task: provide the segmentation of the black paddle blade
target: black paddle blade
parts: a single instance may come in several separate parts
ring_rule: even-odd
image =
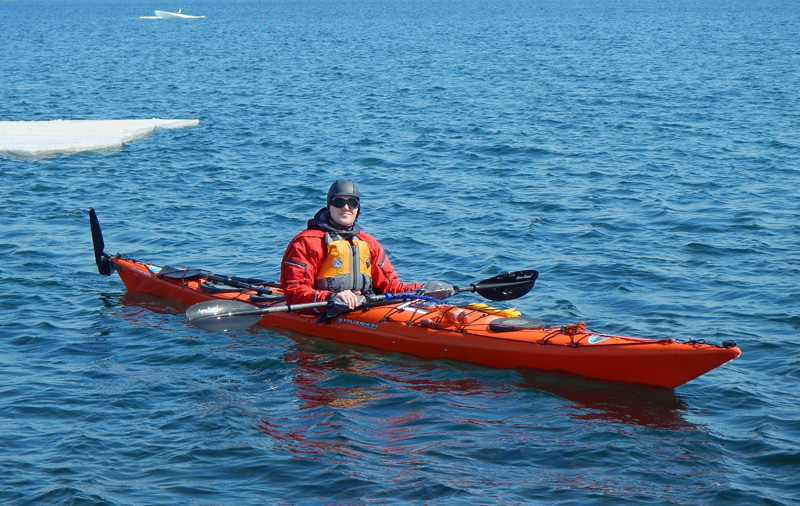
[[[510,272],[496,276],[472,285],[473,291],[488,299],[498,301],[510,300],[518,298],[528,293],[534,285],[539,273],[535,270],[524,270],[522,271]]]
[[[252,326],[259,321],[264,311],[250,304],[233,300],[213,300],[196,304],[187,309],[186,314],[191,324],[202,329],[212,331],[221,331],[241,329]]]
[[[96,264],[101,275],[111,275],[111,264],[109,260],[109,256],[104,252],[104,242],[98,219],[97,218],[95,210],[90,207],[89,214],[90,224]]]

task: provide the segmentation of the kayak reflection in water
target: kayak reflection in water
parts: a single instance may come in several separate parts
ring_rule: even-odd
[[[327,194],[326,207],[321,208],[307,223],[307,228],[292,239],[285,252],[280,266],[281,280],[287,304],[292,304],[327,301],[333,304],[315,311],[331,317],[343,312],[352,310],[366,302],[364,295],[371,294],[413,292],[438,299],[444,299],[455,294],[454,287],[448,283],[437,281],[407,284],[400,281],[392,265],[378,241],[361,229],[357,222],[361,208],[359,191],[355,183],[349,180],[336,180],[330,187]]]

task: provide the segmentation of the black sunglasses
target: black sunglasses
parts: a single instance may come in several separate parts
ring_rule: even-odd
[[[338,208],[343,208],[346,204],[352,209],[357,209],[359,206],[359,200],[355,198],[351,198],[347,199],[339,197],[334,197],[336,198],[331,199],[331,206]]]

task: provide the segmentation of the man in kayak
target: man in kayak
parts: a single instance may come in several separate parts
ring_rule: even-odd
[[[281,279],[287,304],[293,304],[324,301],[331,302],[326,312],[329,317],[355,308],[365,303],[364,294],[415,292],[439,299],[444,299],[454,294],[453,286],[443,282],[434,281],[423,284],[417,283],[406,284],[400,281],[381,245],[370,235],[361,230],[356,222],[360,211],[360,195],[355,182],[347,180],[337,180],[330,187],[327,194],[327,205],[316,213],[307,223],[307,229],[298,234],[289,244],[284,254],[281,265]]]

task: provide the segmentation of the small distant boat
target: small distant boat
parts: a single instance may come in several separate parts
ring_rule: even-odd
[[[192,19],[205,18],[205,16],[198,16],[186,14],[182,13],[182,11],[179,7],[178,11],[167,11],[155,10],[155,16],[141,16],[140,19]]]

